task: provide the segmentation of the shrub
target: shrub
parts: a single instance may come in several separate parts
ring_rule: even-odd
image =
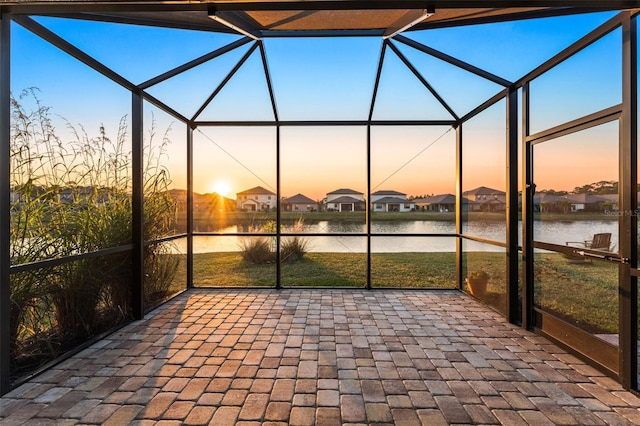
[[[281,247],[281,262],[294,262],[302,259],[307,252],[308,241],[304,238],[297,236],[284,238]]]
[[[307,252],[308,240],[299,236],[285,237],[281,244],[281,262],[294,262],[302,259]],[[295,223],[291,230],[295,233],[301,233],[304,228],[304,222],[302,218],[299,218]]]
[[[271,245],[268,238],[258,237],[256,238],[247,238],[242,243],[242,258],[246,261],[255,264],[263,264],[275,262],[275,254],[271,249]]]
[[[268,237],[253,237],[245,239],[241,244],[242,256],[245,261],[256,264],[272,263],[276,261],[276,236],[270,236]],[[280,252],[281,262],[294,262],[302,259],[307,252],[308,241],[304,237],[294,236],[292,237],[286,237],[281,240],[281,245]],[[259,228],[252,227],[251,232],[271,233],[275,233],[277,229],[276,222],[270,220]],[[300,219],[293,225],[293,232],[301,232],[303,228],[303,221]]]

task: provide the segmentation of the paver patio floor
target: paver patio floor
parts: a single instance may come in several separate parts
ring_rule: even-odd
[[[194,290],[186,292],[146,316],[37,377],[0,399],[0,423],[4,426],[23,424],[157,424],[272,425],[396,424],[401,425],[470,424],[640,424],[640,399],[621,388],[619,384],[542,338],[505,322],[502,317],[474,300],[456,291],[302,290]]]

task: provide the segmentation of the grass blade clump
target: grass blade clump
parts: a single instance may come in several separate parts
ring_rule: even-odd
[[[92,136],[81,126],[74,126],[67,122],[68,136],[60,137],[53,123],[51,109],[40,102],[35,89],[28,89],[11,99],[12,116],[11,129],[11,265],[18,265],[56,258],[62,258],[130,244],[132,236],[132,175],[131,146],[126,115],[120,120],[115,138],[110,137],[105,126],[100,126],[96,136]],[[18,374],[56,356],[74,345],[119,323],[131,316],[131,253],[124,252],[105,256],[89,257],[53,266],[13,273],[11,277],[11,300],[10,323],[14,374]],[[145,163],[144,177],[145,239],[153,240],[169,234],[175,227],[175,203],[167,193],[171,181],[167,170],[159,165],[169,143],[168,130],[159,146],[153,143],[154,129],[145,140]],[[144,263],[146,269],[149,299],[163,299],[170,288],[176,269],[177,257],[171,255],[167,244],[155,244],[146,248]]]

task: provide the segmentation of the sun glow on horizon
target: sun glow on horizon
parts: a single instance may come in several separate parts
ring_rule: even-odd
[[[228,181],[223,179],[220,179],[214,182],[213,182],[210,188],[214,192],[220,195],[227,197],[233,195],[233,189],[231,185]]]

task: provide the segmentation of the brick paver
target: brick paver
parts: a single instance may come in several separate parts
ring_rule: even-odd
[[[183,294],[144,317],[0,398],[0,425],[41,424],[103,424],[328,425],[353,424],[443,425],[451,423],[525,425],[562,424],[640,424],[640,399],[603,374],[543,339],[508,323],[498,314],[456,291],[423,292],[303,289],[299,290],[193,290]]]

